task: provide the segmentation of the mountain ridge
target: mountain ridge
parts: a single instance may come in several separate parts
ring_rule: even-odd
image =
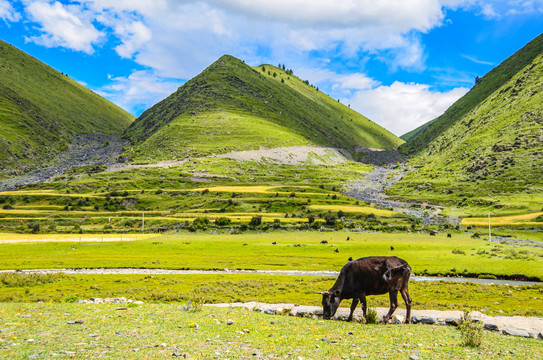
[[[541,54],[486,99],[452,125],[418,153],[410,158],[408,165],[414,169],[391,188],[390,193],[404,197],[415,197],[455,207],[464,208],[473,205],[487,207],[489,211],[541,211],[543,180],[543,93],[543,54]]]
[[[120,134],[132,120],[133,116],[65,75],[0,39],[0,124],[1,130],[0,139],[0,176],[11,176],[26,172],[54,160],[57,155],[66,151],[69,145],[76,135],[97,133],[110,134]]]
[[[125,136],[135,144],[127,153],[131,158],[148,161],[209,155],[215,153],[255,149],[261,146],[267,147],[309,145],[326,146],[348,148],[353,154],[355,146],[362,145],[370,147],[393,149],[403,142],[393,134],[349,108],[330,98],[314,87],[294,76],[291,71],[265,64],[257,67],[250,67],[240,60],[228,55],[224,55],[201,73],[187,82],[168,97],[147,110],[125,131]],[[157,151],[158,144],[168,144]],[[211,143],[217,146],[207,146]]]
[[[443,114],[423,125],[399,137],[407,142],[399,147],[401,152],[407,155],[417,153],[461,118],[496,91],[513,77],[520,71],[531,63],[539,54],[543,53],[543,34],[541,34],[528,43],[482,77],[478,79],[472,89],[447,109]]]

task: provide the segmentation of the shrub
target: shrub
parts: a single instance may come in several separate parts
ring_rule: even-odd
[[[460,254],[464,255],[466,254],[465,251],[464,251],[460,249],[453,249],[452,252],[454,254]]]
[[[197,218],[193,221],[192,226],[196,229],[203,229],[205,230],[210,223],[209,219],[205,217],[201,217]]]
[[[336,220],[336,216],[333,214],[332,214],[329,213],[324,215],[325,224],[328,226],[335,226]]]
[[[367,311],[365,319],[365,323],[368,324],[378,324],[378,318],[377,311],[373,308],[369,308]]]
[[[308,223],[310,224],[314,223],[316,216],[314,214],[310,214],[306,217],[308,218]]]
[[[227,226],[231,224],[231,219],[226,217],[220,217],[215,220],[215,224],[218,226]]]
[[[473,322],[468,312],[465,311],[462,319],[458,327],[461,333],[462,343],[463,346],[476,347],[480,347],[482,342],[483,334],[483,325],[478,322]]]
[[[262,224],[262,216],[258,215],[259,216],[253,216],[250,221],[249,224],[251,226],[258,226]]]

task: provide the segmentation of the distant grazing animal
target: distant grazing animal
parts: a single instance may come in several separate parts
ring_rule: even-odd
[[[390,310],[384,318],[384,323],[388,322],[398,305],[397,296],[398,292],[400,292],[406,304],[406,323],[410,323],[411,317],[411,308],[412,300],[409,295],[408,290],[408,283],[411,272],[411,268],[408,263],[404,260],[394,256],[390,257],[384,256],[374,256],[361,258],[350,262],[343,266],[335,283],[327,292],[321,292],[322,296],[323,314],[324,319],[330,319],[336,312],[340,304],[343,299],[353,299],[350,309],[350,314],[347,321],[352,321],[353,313],[360,300],[364,318],[366,317],[366,296],[371,295],[380,295],[389,292],[390,302]]]
[[[278,242],[273,242],[272,245],[276,245],[277,243]]]
[[[430,231],[430,236],[435,236],[436,235],[435,231]]]
[[[394,247],[392,246],[390,246],[390,250],[393,251],[394,249]]]
[[[348,238],[345,240],[349,241],[350,239],[350,237],[346,237]]]
[[[328,242],[329,241],[323,240],[319,243],[323,244],[327,244]]]
[[[354,258],[350,257],[349,256],[348,261],[352,261],[353,259]]]
[[[339,253],[339,252],[338,248],[337,248],[333,250],[337,253]]]
[[[447,238],[452,238],[452,236],[449,232],[447,235]]]

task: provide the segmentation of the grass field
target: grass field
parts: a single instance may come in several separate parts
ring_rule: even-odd
[[[197,312],[181,311],[181,304],[146,304],[124,310],[116,310],[117,306],[75,304],[5,304],[0,310],[4,328],[0,334],[0,356],[15,359],[21,359],[36,356],[45,358],[60,357],[93,358],[103,357],[133,359],[155,359],[176,356],[211,359],[239,358],[350,359],[364,357],[375,358],[405,359],[412,355],[421,358],[487,359],[491,358],[510,359],[533,359],[534,355],[543,353],[543,343],[539,340],[503,336],[486,332],[481,347],[476,349],[462,346],[459,331],[453,327],[421,325],[370,325],[284,316],[271,316],[242,309],[218,309],[204,308]],[[229,319],[233,321],[232,325],[225,324]],[[70,325],[69,321],[83,322]]]
[[[395,255],[408,261],[415,274],[470,275],[491,274],[499,277],[503,276],[520,275],[543,279],[543,248],[492,243],[482,239],[472,238],[472,234],[455,232],[449,240],[444,232],[433,236],[426,234],[398,234],[335,232],[304,232],[247,233],[243,234],[175,234],[132,242],[76,243],[59,243],[4,244],[0,253],[0,269],[134,267],[182,269],[244,269],[285,270],[339,270],[350,257],[356,258],[375,255]],[[324,240],[329,243],[321,244]]]
[[[290,303],[319,306],[323,298],[315,293],[328,290],[334,283],[335,277],[240,274],[140,275],[74,275],[52,274],[48,275],[0,273],[0,302],[48,302],[62,303],[79,300],[85,300],[93,297],[102,298],[121,297],[155,303],[166,302],[171,303],[195,301],[207,303],[244,302],[252,301],[270,303]],[[520,286],[441,282],[411,281],[409,286],[414,309],[465,310],[478,310],[493,316],[498,315],[543,316],[543,285]],[[374,307],[389,307],[388,295],[368,296],[368,305]],[[349,301],[345,300],[343,306],[348,307]],[[400,299],[400,308],[406,307]]]

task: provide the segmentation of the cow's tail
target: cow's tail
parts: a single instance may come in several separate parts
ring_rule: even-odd
[[[398,275],[400,275],[400,276],[408,279],[411,273],[411,267],[406,263],[388,270],[384,273],[382,278],[385,283],[387,283],[393,278]]]

